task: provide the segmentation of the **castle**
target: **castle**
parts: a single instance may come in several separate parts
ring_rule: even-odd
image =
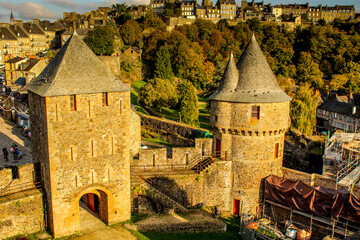
[[[45,216],[47,227],[55,237],[71,234],[80,229],[79,210],[79,201],[85,202],[108,225],[129,219],[134,199],[131,186],[137,184],[134,176],[139,175],[143,179],[157,176],[151,171],[170,165],[174,168],[181,165],[184,176],[195,168],[197,174],[202,173],[203,181],[197,185],[184,183],[182,190],[193,200],[188,200],[187,206],[202,203],[209,206],[217,206],[223,212],[239,214],[240,201],[244,204],[243,211],[252,214],[258,212],[262,194],[261,185],[262,180],[271,174],[282,175],[281,171],[284,147],[284,136],[289,126],[289,104],[291,99],[280,88],[254,36],[250,40],[237,65],[231,53],[220,87],[211,97],[211,125],[214,131],[213,139],[195,139],[195,147],[173,148],[171,157],[167,156],[166,149],[141,150],[140,118],[130,106],[130,89],[114,76],[92,52],[75,32],[41,74],[27,85],[31,120],[34,162],[39,161],[44,198]],[[209,167],[207,171],[202,171],[205,167]],[[160,189],[155,192],[161,194]]]

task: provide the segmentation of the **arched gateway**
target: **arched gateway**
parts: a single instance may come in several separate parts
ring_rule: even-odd
[[[46,198],[47,216],[47,226],[55,237],[69,235],[79,230],[79,203],[80,199],[88,204],[94,211],[98,211],[99,218],[107,224],[111,224],[130,219],[130,152],[136,152],[140,146],[140,133],[132,136],[130,123],[140,126],[140,120],[130,107],[130,89],[112,74],[101,61],[87,46],[75,32],[40,75],[28,84],[30,116],[32,129],[33,151],[33,156],[36,161],[40,160],[43,187]]]

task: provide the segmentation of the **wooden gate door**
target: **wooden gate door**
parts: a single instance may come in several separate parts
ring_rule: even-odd
[[[220,139],[216,139],[216,157],[220,157],[221,153],[221,140]]]
[[[95,212],[95,207],[94,198],[94,194],[92,193],[88,193],[88,207],[89,207],[91,211]]]
[[[233,208],[233,214],[235,215],[239,215],[239,212],[240,200],[234,199]]]

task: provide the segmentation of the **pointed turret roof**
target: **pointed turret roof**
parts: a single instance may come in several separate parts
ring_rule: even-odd
[[[129,91],[130,89],[121,81],[114,76],[114,75],[105,65],[91,50],[82,40],[81,37],[74,33],[38,77],[37,77],[25,86],[30,91],[44,97],[54,96],[71,95],[91,93],[108,92],[114,92]]]
[[[234,67],[232,55],[230,58],[228,65],[224,73],[221,85],[216,91],[215,93],[210,96],[210,99],[214,100],[234,102],[251,103],[289,102],[291,98],[281,90],[273,73],[269,65],[256,40],[254,35],[253,35],[235,67]]]

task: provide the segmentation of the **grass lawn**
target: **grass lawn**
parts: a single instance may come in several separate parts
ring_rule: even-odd
[[[138,92],[140,88],[147,84],[145,81],[139,80],[141,81],[138,81],[131,83],[131,87],[132,87],[134,91]]]
[[[137,104],[138,93],[134,91],[132,91],[131,94],[130,99],[131,97],[131,104],[135,107],[135,111],[147,115],[146,113],[141,106]]]
[[[142,232],[130,230],[131,233],[140,240],[233,240],[237,240],[241,238],[238,234],[239,228],[239,218],[227,218],[225,220],[227,224],[227,231],[224,233],[174,233],[152,232]]]

